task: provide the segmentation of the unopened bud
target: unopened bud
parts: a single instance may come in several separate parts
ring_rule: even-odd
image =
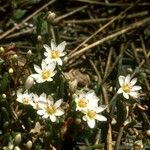
[[[3,47],[0,47],[0,53],[3,53],[5,51]]]
[[[6,97],[6,94],[3,93],[2,96],[2,98],[6,99],[7,95]]]
[[[14,150],[22,150],[17,146],[15,146]]]
[[[32,51],[30,50],[28,50],[27,55],[29,58],[32,54]]]
[[[68,61],[68,57],[66,55],[63,60],[64,63],[66,64]]]
[[[33,144],[31,140],[29,140],[26,144],[26,146],[27,150],[31,150]]]
[[[49,11],[48,14],[47,20],[51,23],[53,23],[56,16],[57,15],[53,12]]]
[[[16,54],[14,54],[14,56],[13,54],[11,58],[14,60],[18,59],[18,55]]]
[[[21,135],[19,132],[15,137],[14,142],[15,145],[19,145],[21,141],[22,140]]]
[[[30,76],[28,76],[25,82],[25,87],[26,89],[30,89],[33,85],[34,83],[34,79]]]
[[[150,130],[147,130],[146,132],[147,136],[149,136],[150,138]]]
[[[81,124],[81,119],[80,118],[76,118],[75,121],[76,124],[79,125]]]
[[[13,74],[14,71],[13,68],[9,68],[8,72],[10,73],[8,74]]]

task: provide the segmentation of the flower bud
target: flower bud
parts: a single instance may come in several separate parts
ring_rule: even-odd
[[[13,74],[14,71],[13,68],[9,68],[8,72],[10,73],[8,74]]]
[[[17,60],[18,59],[18,55],[17,54],[13,54],[15,55],[11,55],[13,56],[11,57],[13,60]]]
[[[147,130],[146,132],[147,136],[149,136],[150,138],[150,130]]]
[[[25,82],[25,87],[26,89],[30,89],[33,85],[34,83],[34,79],[30,76],[28,76]]]
[[[27,150],[31,150],[33,144],[31,140],[29,140],[26,144],[26,146]]]
[[[28,50],[27,55],[29,58],[32,54],[32,51],[30,50]]]
[[[48,13],[47,20],[51,23],[53,23],[56,16],[56,14],[50,11]]]
[[[2,98],[6,99],[6,97],[7,97],[5,93],[3,93],[2,96]]]
[[[20,149],[17,145],[16,147],[15,145],[14,150],[20,150]]]
[[[0,53],[3,53],[5,51],[3,47],[0,47]]]
[[[19,145],[21,141],[22,140],[21,135],[19,132],[15,137],[14,139],[14,143],[15,145]]]

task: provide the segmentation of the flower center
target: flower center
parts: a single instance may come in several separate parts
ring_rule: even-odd
[[[22,99],[23,104],[27,104],[25,105],[29,104],[29,99],[25,97]]]
[[[54,59],[59,58],[59,52],[55,50],[52,50],[51,53],[51,57]]]
[[[78,106],[82,108],[85,108],[87,105],[87,103],[85,99],[83,98],[81,98],[78,102]]]
[[[55,108],[52,106],[47,106],[46,109],[47,113],[51,115],[55,113]]]
[[[89,110],[87,114],[88,117],[92,119],[93,118],[95,118],[96,114],[96,112],[92,110]]]
[[[122,87],[122,88],[125,93],[129,93],[131,88],[130,85],[126,84],[125,83]]]
[[[50,71],[46,71],[42,72],[42,77],[45,81],[46,80],[50,77],[51,73]]]

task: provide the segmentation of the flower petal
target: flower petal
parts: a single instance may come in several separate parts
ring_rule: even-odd
[[[139,93],[137,92],[131,92],[128,94],[134,98],[138,98],[139,97]]]
[[[129,94],[124,92],[123,91],[123,96],[127,99],[129,99]]]
[[[123,92],[122,88],[119,88],[117,92],[119,94],[123,93]]]
[[[136,81],[137,83],[137,78],[133,78],[130,82],[130,83],[132,86],[135,85]]]
[[[133,86],[131,90],[132,91],[137,91],[143,88],[140,87],[142,86]]]
[[[96,119],[100,121],[107,121],[107,118],[104,116],[103,115],[97,114],[95,119]]]
[[[62,99],[61,99],[57,101],[56,101],[54,105],[55,108],[61,107],[60,106],[62,103]]]
[[[51,49],[47,44],[44,44],[43,46],[48,53]]]
[[[57,109],[55,113],[56,116],[60,116],[64,114],[64,111],[61,109]]]
[[[121,87],[123,85],[125,81],[125,77],[123,76],[119,76],[119,83]]]
[[[125,79],[125,84],[131,83],[130,82],[131,77],[130,74],[128,74]]]
[[[34,68],[37,73],[40,73],[41,71],[40,67],[38,65],[34,65]]]
[[[56,50],[56,45],[54,41],[55,40],[51,40],[51,50]]]
[[[61,52],[63,52],[65,48],[66,44],[65,40],[64,42],[60,43],[57,47],[56,49]]]
[[[88,123],[87,121],[89,127],[92,128],[94,128],[95,124],[95,120],[93,119],[89,120],[88,119]]]
[[[61,58],[59,58],[58,57],[57,62],[60,66],[62,66],[62,62]]]
[[[56,121],[56,116],[55,115],[51,115],[49,116],[51,121],[54,122]]]

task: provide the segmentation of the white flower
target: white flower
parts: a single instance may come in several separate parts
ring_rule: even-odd
[[[23,93],[22,94],[19,90],[17,93],[17,99],[15,99],[19,102],[24,104],[25,105],[30,105],[32,102],[32,93],[30,94],[26,91]]]
[[[31,77],[32,77],[37,81],[35,82],[41,83],[47,81],[52,81],[53,79],[52,78],[55,74],[56,72],[54,70],[56,66],[56,64],[55,63],[45,64],[47,63],[43,60],[41,64],[41,69],[39,66],[35,65],[34,64],[34,68],[37,73],[38,74],[32,74]]]
[[[138,86],[134,84],[137,82],[137,78],[133,78],[131,81],[131,76],[129,74],[125,77],[123,76],[119,76],[119,83],[121,87],[119,88],[117,92],[118,94],[123,93],[123,96],[127,99],[129,99],[129,95],[133,97],[134,98],[138,98],[139,95],[138,90],[142,89],[141,88],[141,86]]]
[[[99,99],[94,92],[95,91],[90,91],[86,93],[87,92],[81,91],[76,95],[75,94],[76,109],[77,110],[81,111],[85,111],[86,109],[92,107],[90,108],[95,107],[99,104],[98,103]]]
[[[107,118],[100,114],[98,113],[100,113],[106,109],[106,107],[102,107],[101,106],[97,107],[93,108],[95,107],[91,108],[89,108],[85,111],[84,112],[85,116],[83,116],[83,120],[87,121],[88,125],[90,128],[94,128],[95,124],[95,120],[102,121],[107,121]]]
[[[50,118],[51,121],[54,122],[56,121],[56,117],[59,116],[63,115],[64,113],[64,112],[60,107],[61,103],[62,105],[62,100],[61,99],[57,101],[54,103],[53,99],[48,98],[47,101],[47,103],[43,106],[44,107],[36,112],[44,118]]]
[[[37,94],[33,94],[33,98],[32,96],[33,100],[33,103],[31,103],[32,107],[37,110],[41,109],[47,104],[47,100],[46,95],[47,94],[43,93],[39,96]]]
[[[60,57],[64,56],[66,54],[67,53],[63,52],[65,48],[66,44],[66,42],[65,41],[61,43],[57,46],[56,45],[52,39],[51,43],[51,47],[47,46],[49,45],[44,44],[43,48],[44,47],[46,51],[44,54],[46,57],[45,61],[46,61],[47,64],[51,62],[56,62],[60,65],[62,65],[62,61]]]

